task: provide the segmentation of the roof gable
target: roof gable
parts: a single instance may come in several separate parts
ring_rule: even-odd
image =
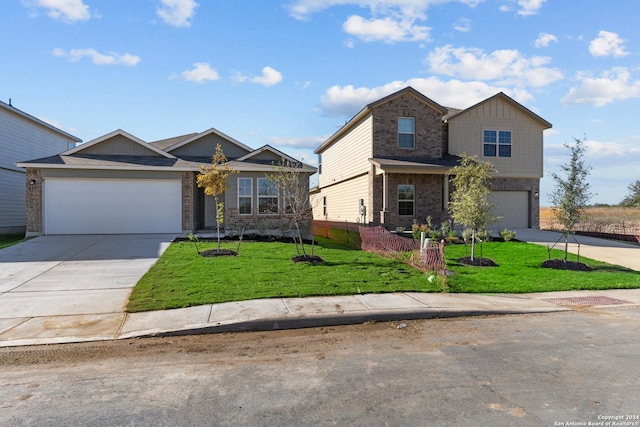
[[[63,136],[73,141],[77,142],[81,142],[81,139],[62,130],[39,119],[16,108],[13,105],[4,103],[5,102],[0,101],[0,109],[2,109],[15,114],[36,124],[46,128]]]
[[[262,163],[267,162],[272,163],[274,162],[279,163],[283,159],[290,162],[294,162],[298,163],[297,160],[278,150],[268,145],[262,147],[253,151],[242,157],[237,159],[237,161],[247,161],[260,162]]]
[[[63,155],[71,156],[75,154],[94,155],[109,155],[132,156],[156,156],[170,158],[176,158],[167,153],[120,129],[114,131],[72,149],[64,152]]]
[[[215,154],[217,144],[220,144],[226,157],[230,159],[236,159],[245,155],[253,151],[253,149],[214,128],[208,130],[194,135],[172,146],[166,148],[165,151],[169,152],[176,156],[197,157],[207,157],[209,158]]]
[[[447,120],[450,121],[454,120],[477,108],[478,108],[495,100],[500,100],[509,104],[515,107],[523,113],[542,124],[545,129],[552,127],[552,124],[524,106],[502,92],[499,93],[465,109],[447,118]]]

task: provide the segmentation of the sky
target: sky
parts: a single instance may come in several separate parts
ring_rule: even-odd
[[[463,109],[502,91],[554,125],[544,133],[545,175],[541,182],[541,205],[547,205],[555,183],[551,176],[570,160],[565,144],[586,138],[585,162],[591,169],[588,179],[596,203],[618,204],[629,192],[627,186],[640,178],[640,26],[640,2],[633,0],[120,0],[2,0],[0,7],[0,99],[88,142],[120,128],[147,142],[214,128],[254,148],[268,144],[309,164],[318,165],[313,150],[370,102],[410,85],[441,105]]]

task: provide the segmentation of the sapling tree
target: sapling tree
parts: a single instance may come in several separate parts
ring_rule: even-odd
[[[281,196],[282,203],[280,207],[281,217],[288,219],[288,231],[295,229],[294,240],[298,256],[302,250],[303,257],[308,257],[305,249],[303,232],[308,230],[308,225],[312,218],[312,210],[309,203],[308,188],[308,175],[302,171],[302,163],[295,161],[288,160],[283,158],[279,163],[273,166],[273,171],[267,175],[268,179],[276,185]]]
[[[491,174],[496,171],[491,163],[478,160],[474,157],[463,155],[458,166],[451,169],[449,173],[454,188],[449,205],[449,212],[454,221],[472,230],[471,239],[471,261],[475,260],[475,244],[479,230],[485,229],[488,224],[495,222],[496,217],[491,214],[492,206],[488,198],[491,191]]]
[[[229,166],[225,155],[220,144],[217,144],[216,151],[212,157],[212,161],[211,165],[203,166],[200,167],[200,173],[197,177],[197,183],[198,187],[203,188],[205,194],[214,197],[216,218],[217,242],[217,250],[220,251],[220,227],[224,221],[224,203],[218,199],[223,195],[227,187],[227,180],[230,175],[238,172]]]
[[[621,206],[626,207],[640,207],[640,179],[632,183],[628,187],[629,193],[620,204]]]
[[[568,235],[574,233],[576,225],[580,219],[588,205],[589,200],[593,197],[587,178],[590,172],[591,168],[585,164],[583,157],[586,149],[584,143],[585,138],[582,139],[574,138],[573,144],[565,143],[564,145],[569,151],[570,158],[569,163],[561,166],[564,176],[554,173],[551,174],[556,184],[554,190],[548,195],[553,205],[552,212],[562,227],[565,246],[564,262],[567,263],[568,251]]]

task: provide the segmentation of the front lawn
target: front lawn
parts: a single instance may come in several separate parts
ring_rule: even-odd
[[[541,263],[548,259],[547,248],[539,245],[510,241],[512,242],[489,242],[483,244],[483,257],[493,259],[499,267],[473,267],[460,265],[456,260],[468,255],[464,245],[446,246],[445,251],[447,268],[456,273],[447,280],[451,292],[472,293],[523,293],[577,290],[592,290],[634,288],[640,288],[640,272],[581,257],[580,261],[591,267],[594,271],[584,272],[541,268]],[[560,250],[553,250],[551,256],[555,259],[562,259],[565,253]],[[577,256],[570,254],[569,259],[575,261]],[[476,256],[480,256],[479,246],[476,250]]]
[[[407,265],[318,237],[315,253],[326,261],[322,264],[293,263],[290,258],[296,254],[294,244],[271,242],[243,242],[238,255],[208,258],[198,256],[192,242],[174,242],[133,289],[127,310],[132,312],[178,308],[207,304],[263,298],[320,296],[409,291],[426,292],[441,292],[442,288],[436,282],[428,282],[427,275]],[[580,259],[595,270],[588,272],[564,271],[540,268],[541,263],[547,259],[547,249],[542,246],[518,242],[491,242],[483,244],[483,256],[494,260],[499,267],[477,267],[463,266],[454,261],[467,255],[464,245],[446,246],[447,269],[455,273],[446,279],[450,292],[476,293],[524,293],[569,290],[640,288],[640,272],[584,258]],[[236,250],[238,242],[223,242],[223,248]],[[214,248],[216,243],[200,243],[200,251]],[[564,252],[556,250],[552,254],[552,258],[561,258]]]
[[[324,264],[293,263],[290,258],[296,254],[294,244],[274,242],[242,242],[238,255],[207,258],[198,255],[192,242],[173,242],[158,261],[134,288],[127,309],[131,312],[168,309],[223,302],[275,297],[299,297],[406,291],[432,292],[441,290],[437,284],[428,282],[425,274],[407,265],[318,237],[314,254],[324,258]],[[237,250],[237,242],[223,242],[222,248]],[[199,243],[201,251],[217,247],[214,243]]]
[[[24,234],[3,234],[5,235],[0,234],[0,249],[16,244],[24,240]]]

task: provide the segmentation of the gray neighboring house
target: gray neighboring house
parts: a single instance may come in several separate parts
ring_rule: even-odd
[[[215,204],[212,196],[206,196],[195,182],[201,166],[209,164],[218,144],[222,147],[231,167],[240,173],[230,175],[227,182],[227,191],[222,196],[225,206],[223,230],[229,235],[244,228],[247,233],[259,230],[271,230],[281,232],[288,220],[282,198],[267,176],[282,159],[298,164],[304,190],[308,196],[308,178],[317,169],[300,162],[268,145],[253,149],[215,129],[203,131],[148,143],[122,130],[117,130],[57,155],[22,162],[18,165],[27,169],[27,235],[78,234],[194,233],[202,229],[215,229]]]
[[[26,228],[26,170],[16,164],[26,159],[49,156],[74,147],[82,140],[26,113],[0,100],[0,234],[24,233]]]

